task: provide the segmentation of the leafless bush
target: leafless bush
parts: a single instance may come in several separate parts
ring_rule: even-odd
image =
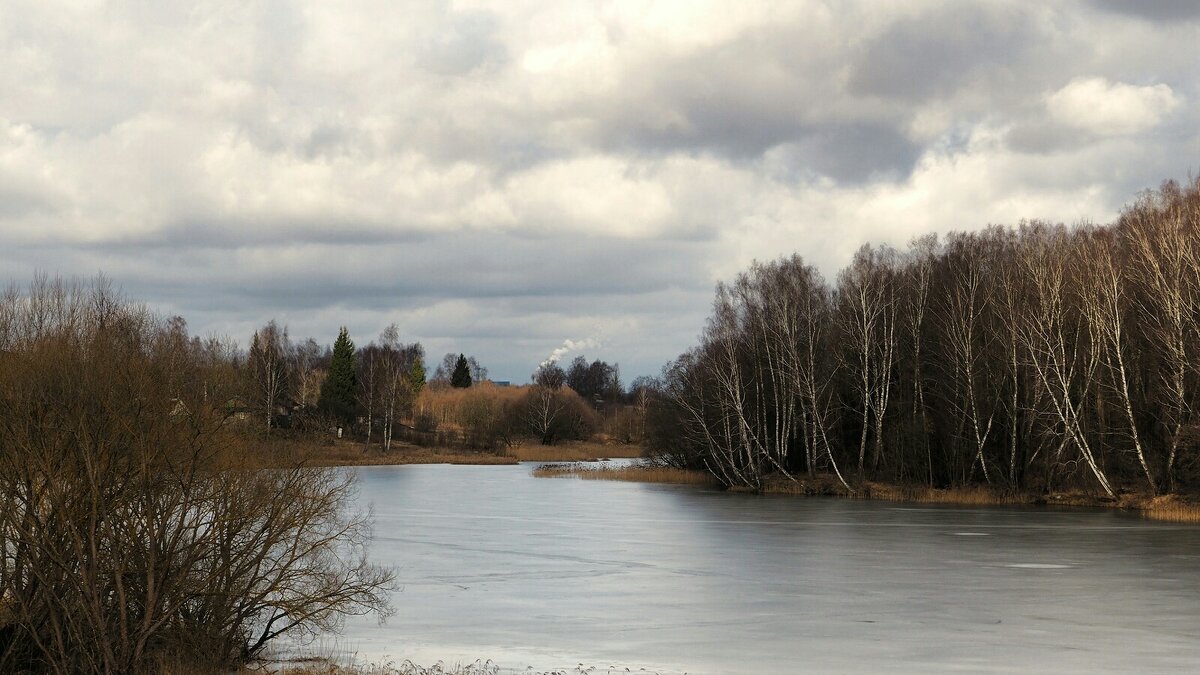
[[[577,394],[567,387],[553,388],[540,385],[535,385],[526,389],[524,394],[510,409],[510,427],[539,440],[544,445],[551,445],[562,440],[585,440],[591,437],[598,425],[598,418],[594,410]]]
[[[364,551],[371,532],[368,515],[349,510],[355,490],[351,475],[303,466],[272,470],[247,463],[246,440],[227,431],[225,406],[237,386],[225,345],[188,338],[182,321],[165,322],[122,299],[101,280],[90,286],[38,279],[27,292],[8,291],[0,300],[0,569],[0,593],[5,611],[0,620],[0,671],[127,673],[153,671],[166,661],[218,669],[251,659],[278,635],[308,633],[334,627],[344,615],[385,610],[391,573],[368,562]]]

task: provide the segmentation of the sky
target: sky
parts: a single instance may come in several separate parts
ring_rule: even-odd
[[[600,358],[619,363],[625,380],[652,374],[695,342],[709,311],[714,287],[752,262],[798,253],[830,279],[863,242],[904,246],[917,235],[1032,220],[1109,222],[1141,191],[1195,172],[1200,154],[1200,3],[1183,0],[1021,2],[895,1],[476,1],[369,0],[336,2],[3,0],[0,17],[0,281],[26,283],[36,274],[90,277],[102,272],[136,300],[187,319],[192,332],[247,341],[255,328],[274,318],[296,337],[331,342],[342,324],[361,345],[395,322],[406,341],[421,341],[434,363],[447,351],[473,353],[495,378],[523,382],[547,356]]]

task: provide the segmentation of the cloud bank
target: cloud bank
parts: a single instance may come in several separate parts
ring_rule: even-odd
[[[434,353],[472,352],[499,378],[521,381],[567,337],[605,333],[591,357],[620,362],[626,377],[650,373],[693,341],[708,311],[712,286],[754,260],[796,251],[831,276],[865,240],[903,245],[915,235],[1033,218],[1107,221],[1138,191],[1194,169],[1200,141],[1193,45],[1200,41],[1200,16],[1193,3],[855,2],[382,2],[69,2],[12,0],[0,8],[0,277],[24,282],[36,271],[89,275],[102,270],[138,299],[188,318],[194,331],[246,337],[271,317],[300,334],[330,341],[342,323],[364,344],[392,321]]]

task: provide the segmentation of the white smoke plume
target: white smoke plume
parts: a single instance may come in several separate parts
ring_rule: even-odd
[[[543,368],[558,362],[565,355],[572,351],[580,351],[589,348],[601,346],[599,340],[590,337],[579,341],[566,339],[561,346],[553,350],[544,361],[539,364],[538,369]]]

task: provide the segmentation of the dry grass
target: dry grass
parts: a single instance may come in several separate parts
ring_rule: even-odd
[[[1141,514],[1146,518],[1155,520],[1184,523],[1200,523],[1200,504],[1182,500],[1176,496],[1170,495],[1157,497],[1147,500],[1141,507]]]
[[[878,483],[864,483],[852,496],[859,498],[920,503],[930,503],[964,505],[1009,505],[1034,503],[1035,499],[1030,495],[1002,492],[983,486],[972,486],[940,489],[923,486],[901,486]]]
[[[560,462],[589,462],[607,458],[634,458],[642,456],[643,448],[639,445],[586,442],[547,446],[531,444],[510,448],[499,452],[479,451],[441,447],[424,447],[394,441],[392,450],[385,452],[375,445],[366,450],[362,443],[349,440],[324,441],[316,439],[279,436],[265,440],[257,451],[262,462],[271,465],[289,465],[302,461],[314,466],[358,466],[424,464],[511,465],[523,461]]]
[[[556,461],[573,462],[594,461],[605,458],[633,458],[642,457],[644,450],[639,444],[606,444],[591,442],[582,442],[550,446],[531,444],[509,449],[506,454],[521,461],[558,462]]]
[[[628,675],[633,672],[628,668],[619,668],[613,665],[607,668],[587,667],[580,664],[572,668],[548,671],[535,671],[531,668],[518,670],[499,666],[491,661],[477,661],[467,664],[447,664],[440,661],[430,666],[423,666],[406,660],[399,664],[391,663],[362,666],[345,666],[337,665],[328,660],[317,660],[316,662],[299,664],[282,664],[278,671],[295,675]],[[649,671],[643,668],[636,671],[645,675],[655,675],[653,671]]]
[[[714,479],[706,472],[680,469],[669,467],[639,465],[615,467],[578,464],[541,466],[534,469],[533,475],[537,477],[572,477],[591,480],[608,480],[653,483],[704,485],[715,485]]]
[[[422,666],[406,660],[398,665],[392,663],[363,666],[342,666],[326,661],[322,662],[298,664],[284,664],[279,672],[291,675],[500,675],[503,671],[490,661],[478,661],[468,664],[448,664],[438,662],[430,666]]]
[[[312,466],[365,466],[419,464],[506,465],[516,464],[518,459],[489,452],[441,448],[427,448],[406,444],[394,444],[393,449],[385,452],[375,446],[365,450],[363,444],[347,440],[339,440],[332,443],[301,439],[273,439],[265,444],[263,451],[267,462],[279,465],[288,465],[303,461]]]
[[[462,429],[466,425],[471,414],[477,413],[480,406],[499,409],[502,405],[516,403],[524,394],[528,386],[497,386],[489,381],[477,384],[469,388],[456,388],[435,384],[425,388],[419,393],[414,409],[432,415],[441,427]]]

